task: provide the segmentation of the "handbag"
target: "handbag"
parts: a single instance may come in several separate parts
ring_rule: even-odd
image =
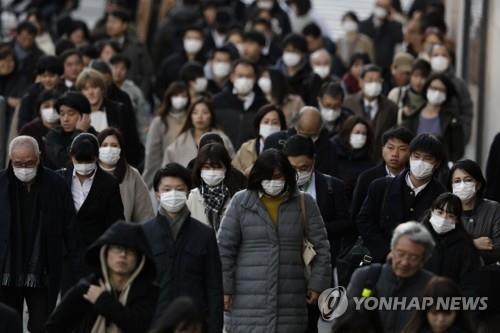
[[[305,205],[304,193],[300,193],[300,198],[301,220],[304,228],[304,235],[302,247],[302,257],[305,267],[305,271],[307,280],[311,274],[311,263],[317,254],[314,248],[314,245],[309,241],[308,236],[308,230]]]

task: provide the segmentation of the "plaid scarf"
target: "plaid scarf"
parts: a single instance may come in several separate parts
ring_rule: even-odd
[[[205,208],[205,212],[211,225],[217,231],[220,224],[221,212],[223,208],[227,198],[229,197],[229,192],[227,186],[222,183],[218,185],[214,186],[209,186],[202,182],[200,189],[201,194],[204,200]]]

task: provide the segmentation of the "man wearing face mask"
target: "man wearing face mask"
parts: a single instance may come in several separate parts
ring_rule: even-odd
[[[238,150],[241,144],[253,138],[253,127],[248,125],[253,123],[256,113],[263,105],[267,104],[266,99],[261,90],[256,87],[256,73],[255,66],[250,62],[246,60],[240,59],[233,64],[232,72],[230,78],[231,85],[226,86],[222,92],[214,96],[214,105],[216,112],[217,121],[226,134],[231,140],[235,150]]]
[[[375,262],[384,262],[389,251],[390,236],[395,227],[403,221],[419,219],[430,206],[436,197],[446,190],[433,176],[441,164],[446,162],[444,149],[440,141],[431,134],[421,134],[412,140],[410,144],[410,167],[393,178],[387,177],[377,179],[370,184],[366,198],[356,218],[356,225],[365,245],[369,250]]]
[[[301,35],[291,33],[283,41],[283,54],[281,59],[277,62],[276,66],[286,77],[292,93],[302,96],[305,96],[305,87],[304,82],[311,71],[307,57],[308,53],[307,40]]]
[[[372,15],[365,20],[360,22],[359,27],[359,32],[373,39],[373,45],[375,45],[375,63],[383,69],[385,79],[390,79],[390,68],[394,53],[395,47],[403,41],[403,33],[401,23],[395,21],[391,18],[392,0],[375,0],[375,7]]]
[[[181,69],[179,74],[180,80],[186,84],[189,88],[190,99],[193,101],[202,96],[206,96],[208,84],[208,81],[204,74],[203,66],[197,62],[186,62]]]
[[[36,140],[28,136],[18,136],[11,141],[9,147],[9,166],[0,173],[0,233],[6,239],[0,246],[0,257],[3,263],[0,269],[0,301],[14,308],[21,317],[23,313],[23,304],[25,300],[29,309],[28,331],[33,332],[44,332],[45,322],[55,306],[61,282],[61,272],[63,261],[63,252],[67,252],[67,258],[72,258],[73,231],[71,222],[75,215],[70,193],[61,178],[54,172],[40,165],[40,150]]]
[[[281,56],[282,50],[281,51],[280,39],[276,35],[273,30],[273,21],[269,20],[265,18],[255,18],[252,22],[252,26],[254,31],[260,32],[265,38],[265,44],[262,50],[262,54],[266,57],[267,61],[272,64],[276,63]]]
[[[205,66],[205,70],[209,66],[210,71],[212,75],[208,82],[207,90],[210,94],[214,95],[222,91],[229,78],[231,71],[231,65],[233,61],[237,58],[237,51],[234,47],[229,44],[215,49],[214,49],[212,53],[212,57],[210,62]]]
[[[361,91],[355,95],[352,95],[345,99],[344,106],[352,110],[357,115],[361,116],[370,121],[374,133],[375,151],[375,157],[380,160],[381,145],[381,139],[384,132],[396,125],[398,110],[397,105],[382,94],[382,86],[383,82],[382,69],[375,65],[367,65],[363,67],[361,75]]]
[[[183,50],[173,54],[167,58],[161,63],[156,81],[155,92],[158,98],[161,100],[166,89],[170,84],[178,78],[181,69],[185,63],[195,61],[201,63],[205,63],[205,56],[202,50],[204,42],[204,36],[203,29],[195,24],[186,28],[183,35]]]
[[[458,110],[461,121],[464,127],[465,145],[470,139],[473,120],[473,102],[467,84],[463,79],[456,76],[455,69],[452,65],[450,52],[446,46],[441,44],[436,44],[432,49],[430,61],[433,73],[446,75],[451,81],[457,94],[456,95],[459,106]]]
[[[153,254],[159,276],[160,292],[154,322],[158,319],[171,302],[178,297],[187,296],[192,298],[206,317],[208,325],[208,333],[222,332],[223,312],[222,273],[216,238],[213,229],[192,218],[186,205],[187,195],[191,186],[191,176],[189,171],[177,163],[170,163],[155,174],[153,187],[160,206],[156,217],[143,225],[143,229]]]
[[[340,130],[345,121],[354,114],[351,110],[342,106],[344,99],[344,91],[341,85],[335,82],[326,82],[321,87],[317,98],[315,102],[319,107],[324,124],[324,128],[328,129],[328,134],[330,138],[333,138]]]
[[[332,58],[326,49],[322,48],[312,53],[310,57],[310,63],[312,70],[305,82],[305,95],[301,97],[303,98],[307,105],[318,106],[317,101],[318,93],[323,85],[331,81],[340,81],[340,78],[332,74]]]
[[[265,37],[261,32],[255,31],[248,31],[243,34],[243,51],[241,55],[240,54],[241,58],[245,59],[253,63],[259,71],[265,70],[268,66],[268,60],[263,53],[264,49],[266,45],[266,41]]]
[[[81,133],[73,140],[69,152],[73,167],[59,170],[72,194],[74,208],[76,212],[75,224],[78,231],[76,249],[80,266],[78,270],[74,269],[66,265],[63,275],[62,291],[66,291],[85,274],[87,269],[83,263],[83,257],[86,248],[102,235],[104,231],[116,221],[124,218],[124,211],[120,193],[118,181],[111,175],[99,168],[97,164],[99,153],[99,145],[98,140],[92,133]]]

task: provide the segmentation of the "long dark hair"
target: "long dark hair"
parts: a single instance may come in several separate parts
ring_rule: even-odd
[[[224,183],[225,181],[226,185],[230,175],[231,169],[231,159],[226,149],[223,144],[217,143],[210,143],[203,146],[199,151],[195,161],[192,173],[193,184],[196,186],[200,186],[202,181],[201,178],[201,170],[204,164],[209,164],[215,166],[223,166],[226,170],[225,178]]]
[[[120,130],[116,128],[110,127],[103,130],[98,134],[97,138],[99,143],[99,148],[105,139],[109,136],[115,136],[117,139],[121,148],[120,157],[113,172],[113,174],[120,184],[122,182],[126,174],[127,168],[127,163],[125,155],[124,142],[123,136]]]
[[[424,99],[427,99],[427,94],[426,96],[427,91],[430,87],[431,83],[435,80],[438,80],[442,82],[446,88],[446,99],[443,104],[443,105],[448,104],[451,100],[452,102],[453,98],[457,96],[457,93],[453,83],[445,74],[441,73],[434,73],[436,74],[431,74],[427,79],[422,90]]]
[[[164,92],[163,100],[158,110],[158,115],[165,126],[168,126],[167,119],[167,115],[169,114],[171,107],[171,97],[183,93],[185,93],[188,100],[186,107],[189,107],[190,103],[190,99],[189,90],[188,86],[183,82],[179,81],[171,83],[165,93]]]
[[[367,151],[370,157],[373,151],[373,136],[374,138],[373,130],[369,122],[365,119],[359,116],[351,116],[343,123],[342,127],[337,136],[338,140],[346,147],[349,147],[349,150],[353,150],[350,144],[350,136],[353,129],[357,124],[363,124],[367,129],[367,138],[366,143],[364,147]]]
[[[461,221],[461,217],[463,212],[461,200],[457,196],[450,192],[446,192],[439,195],[433,202],[430,209],[426,212],[422,220],[424,223],[428,224],[433,211],[437,209],[445,211],[452,214],[456,216],[456,226],[461,228],[462,226]]]
[[[279,150],[273,148],[264,151],[260,154],[250,172],[248,179],[248,183],[247,190],[262,191],[261,181],[268,180],[272,178],[275,169],[278,169],[283,175],[285,179],[285,187],[287,192],[291,193],[295,192],[297,188],[296,177],[296,171],[291,165],[286,156]]]
[[[284,114],[282,110],[277,106],[273,104],[266,104],[259,109],[255,116],[253,124],[253,125],[255,137],[257,140],[259,137],[260,124],[262,120],[268,113],[272,112],[276,112],[278,115],[280,122],[280,126],[282,131],[287,129],[286,119]]]
[[[193,122],[191,118],[193,113],[195,109],[198,104],[205,104],[207,107],[211,115],[210,127],[209,130],[211,130],[216,129],[216,125],[215,110],[211,99],[207,97],[201,97],[197,99],[189,106],[187,117],[183,127],[179,134],[179,135],[185,132],[194,128],[194,126]]]

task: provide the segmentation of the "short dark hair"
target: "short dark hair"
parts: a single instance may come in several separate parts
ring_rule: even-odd
[[[0,47],[0,60],[3,60],[9,57],[11,57],[16,61],[15,53],[11,46],[7,44],[1,44]]]
[[[391,139],[397,139],[407,144],[410,144],[414,137],[414,134],[408,129],[405,127],[401,126],[399,127],[395,127],[388,130],[383,133],[382,138],[382,146],[383,146]]]
[[[238,58],[239,57],[238,52],[236,48],[230,44],[226,44],[226,45],[221,46],[214,49],[211,54],[211,58],[213,58],[214,57],[216,53],[225,53],[229,55],[230,56],[230,60],[231,62]]]
[[[122,54],[115,54],[115,55],[111,57],[110,62],[111,65],[120,64],[120,63],[124,64],[127,69],[130,69],[131,65],[131,63],[130,59]]]
[[[54,100],[54,105],[59,97],[61,96],[61,92],[57,89],[51,89],[49,90],[45,90],[40,93],[36,100],[36,106],[35,106],[37,114],[39,113],[41,105],[45,102],[50,100]]]
[[[121,52],[121,48],[119,44],[115,41],[110,39],[106,39],[100,41],[95,44],[97,51],[99,57],[105,47],[105,46],[109,46],[116,52],[114,53],[119,53]]]
[[[425,77],[427,77],[431,74],[432,70],[431,66],[429,62],[423,59],[417,59],[412,68],[411,72],[412,74],[417,71],[421,72]]]
[[[291,33],[285,37],[282,43],[283,50],[284,49],[289,45],[300,51],[305,54],[308,53],[308,48],[306,39],[301,35],[295,33]]]
[[[19,34],[24,31],[28,32],[30,35],[34,35],[34,37],[37,33],[37,29],[35,25],[31,22],[26,20],[21,22],[17,25],[16,32],[18,34]]]
[[[191,176],[189,170],[181,165],[177,163],[170,163],[156,172],[153,181],[153,188],[155,192],[158,192],[159,185],[162,179],[166,177],[172,177],[181,179],[190,190],[191,186]]]
[[[357,15],[354,11],[348,11],[342,15],[341,21],[343,21],[348,18],[352,19],[354,21],[359,24],[359,19]]]
[[[453,99],[457,94],[453,83],[448,77],[448,76],[443,73],[435,73],[430,75],[427,79],[425,84],[423,88],[423,92],[424,92],[423,96],[427,99],[426,94],[426,92],[430,86],[432,82],[432,81],[437,80],[441,81],[445,86],[446,88],[446,99],[443,104],[447,104],[449,102],[453,100]]]
[[[81,61],[83,57],[82,54],[78,49],[67,49],[59,55],[60,60],[61,59],[63,66],[64,64],[64,62],[71,56],[75,55],[79,57]]]
[[[383,71],[381,67],[377,65],[373,64],[368,64],[363,66],[361,74],[361,79],[364,79],[365,75],[370,72],[375,72],[379,73],[382,78],[383,72]]]
[[[313,22],[308,24],[303,28],[302,33],[302,35],[306,36],[311,36],[314,38],[319,38],[323,35],[322,34],[321,28],[315,23]]]
[[[282,110],[277,106],[273,104],[266,104],[259,109],[255,116],[253,123],[254,133],[256,138],[260,138],[259,137],[260,124],[262,120],[268,113],[273,112],[277,112],[280,122],[280,126],[281,130],[286,130],[287,128],[286,119],[284,114]]]
[[[463,210],[461,201],[459,197],[450,192],[446,192],[439,195],[433,202],[431,206],[431,211],[436,209],[440,209],[452,214],[454,214],[457,218],[457,223],[460,223],[460,218],[462,214]]]
[[[112,127],[108,127],[100,132],[97,136],[99,146],[101,146],[104,140],[109,136],[115,136],[119,143],[121,151],[120,154],[120,158],[117,163],[114,172],[113,170],[113,174],[117,179],[120,184],[125,176],[127,169],[127,163],[125,155],[125,142],[122,133],[119,129]]]
[[[336,98],[336,97],[340,97],[343,102],[345,95],[345,94],[344,90],[339,82],[331,81],[326,81],[321,87],[319,91],[318,97],[320,98],[324,96],[325,95],[330,96]]]
[[[52,74],[62,75],[64,73],[64,69],[62,61],[57,57],[55,56],[47,55],[43,55],[38,59],[35,72],[38,75],[48,72]]]
[[[204,77],[204,73],[203,66],[199,63],[194,61],[190,61],[190,62],[185,63],[182,67],[180,71],[179,76],[181,80],[182,81],[187,84],[191,81],[195,80],[195,79],[200,77]]]
[[[265,25],[267,29],[272,30],[272,25],[270,20],[263,18],[257,17],[252,20],[252,25],[255,29],[255,26],[260,24]]]
[[[286,156],[279,150],[272,148],[271,149],[265,150],[260,154],[250,172],[247,189],[255,191],[263,191],[261,183],[264,180],[268,180],[272,178],[275,169],[279,169],[285,178],[285,187],[289,194],[297,190],[296,175],[296,171],[291,165]]]
[[[76,47],[74,43],[71,41],[65,38],[61,38],[63,39],[59,39],[55,44],[55,53],[58,57],[59,56],[63,53],[68,50],[73,49]]]
[[[436,136],[428,133],[422,133],[415,137],[410,143],[410,155],[417,151],[430,154],[441,164],[445,162],[447,159],[445,151],[443,145]]]
[[[244,66],[248,66],[252,68],[256,76],[258,71],[255,65],[255,64],[248,60],[247,59],[239,58],[233,62],[231,67],[233,72],[235,71],[236,67],[241,65]]]
[[[462,170],[469,174],[475,181],[481,184],[480,188],[476,194],[476,198],[481,199],[483,198],[487,186],[487,182],[480,167],[478,163],[469,159],[463,159],[454,163],[454,164],[450,170],[450,175],[448,183],[450,190],[452,187],[453,173],[458,169]]]
[[[252,30],[252,31],[245,32],[243,35],[243,42],[248,41],[257,43],[259,46],[264,47],[266,43],[265,37],[261,32],[255,31]]]
[[[356,62],[361,61],[362,61],[364,65],[372,63],[368,54],[363,52],[357,52],[353,54],[350,59],[348,68],[351,68]]]
[[[203,33],[203,29],[200,25],[196,24],[190,24],[192,25],[188,25],[183,31],[183,36],[189,31],[196,31],[200,33],[203,37],[204,31]]]
[[[93,134],[87,133],[81,133],[75,137],[71,144],[69,152],[70,156],[74,158],[78,161],[89,161],[94,159],[99,156],[99,144],[97,138]]]
[[[282,152],[288,157],[294,157],[304,155],[314,160],[315,154],[315,148],[314,143],[311,138],[306,137],[299,135],[294,135],[289,137]]]
[[[201,177],[201,169],[205,164],[209,164],[213,166],[223,166],[226,170],[225,177],[225,181],[226,185],[231,173],[231,159],[224,145],[219,143],[210,143],[203,146],[199,151],[194,163],[192,174],[193,184],[196,186],[200,186],[202,182]]]
[[[181,296],[172,301],[168,307],[163,311],[161,316],[152,329],[150,333],[155,333],[174,332],[180,327],[186,328],[195,327],[200,327],[202,332],[206,332],[206,323],[203,315],[200,311],[197,304],[190,298],[185,296]]]
[[[106,62],[104,60],[98,59],[94,59],[96,60],[92,60],[89,67],[95,70],[101,74],[106,75],[112,75],[112,71],[110,65]]]
[[[121,20],[126,23],[129,23],[131,20],[131,16],[129,12],[129,11],[121,9],[116,9],[112,11],[109,14],[109,16],[112,16],[117,18]]]

